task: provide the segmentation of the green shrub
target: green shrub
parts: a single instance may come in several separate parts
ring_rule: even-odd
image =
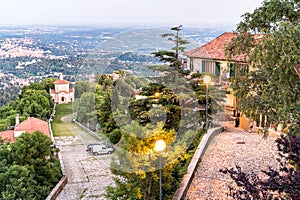
[[[120,130],[119,129],[115,129],[109,134],[109,138],[110,142],[114,143],[112,144],[117,144],[120,140],[122,135]]]

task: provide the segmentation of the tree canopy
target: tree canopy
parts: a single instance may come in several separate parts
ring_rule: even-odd
[[[49,138],[39,131],[31,133],[24,133],[16,139],[15,143],[11,144],[7,143],[0,144],[0,199],[41,199],[45,199],[61,177],[60,163],[54,155],[54,150],[49,146],[53,143]]]
[[[170,30],[174,32],[170,33],[166,33],[161,36],[167,38],[168,41],[172,42],[175,46],[169,51],[164,50],[156,52],[153,52],[154,56],[160,58],[160,62],[161,61],[168,63],[169,63],[170,67],[174,67],[175,68],[175,72],[178,73],[181,63],[179,59],[179,54],[185,51],[185,44],[186,46],[189,42],[183,38],[180,34],[180,32],[182,29],[182,25],[171,28]]]
[[[45,82],[39,83],[32,83],[28,86],[23,87],[21,92],[16,100],[7,104],[0,108],[0,131],[5,130],[9,127],[15,125],[15,118],[18,113],[20,116],[20,120],[23,121],[29,117],[35,117],[43,120],[47,120],[50,116],[52,112],[53,108],[53,102],[48,90],[46,91],[45,87],[51,87],[51,83],[55,80],[46,79]]]
[[[245,80],[234,80],[233,89],[238,99],[239,109],[249,117],[257,120],[261,114],[267,117],[267,127],[272,123],[276,124],[295,125],[299,124],[300,112],[300,43],[300,8],[299,1],[293,0],[270,0],[264,2],[261,7],[257,8],[253,13],[246,13],[242,22],[239,23],[236,30],[238,35],[227,47],[227,52],[229,57],[235,55],[246,54],[253,69]],[[253,33],[261,34],[259,36]]]
[[[226,48],[229,57],[236,55],[244,54],[248,56],[251,65],[253,69],[247,77],[243,79],[234,79],[232,87],[238,99],[238,109],[249,117],[258,120],[260,115],[267,116],[265,125],[266,129],[272,124],[282,124],[288,127],[287,134],[276,140],[277,146],[280,153],[279,166],[279,171],[271,168],[262,172],[268,177],[264,179],[253,173],[246,173],[239,167],[222,170],[225,173],[229,173],[239,188],[231,188],[230,195],[237,199],[299,199],[300,193],[299,183],[300,179],[299,155],[300,135],[300,44],[300,0],[265,0],[259,8],[255,9],[253,13],[246,13],[243,20],[238,25],[236,31],[238,35]]]

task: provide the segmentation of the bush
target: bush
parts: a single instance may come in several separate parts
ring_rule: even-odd
[[[120,130],[119,129],[115,129],[109,134],[109,138],[110,142],[114,143],[112,144],[117,144],[120,140],[122,135]]]
[[[192,74],[192,78],[196,78],[201,77],[201,73],[197,72]]]

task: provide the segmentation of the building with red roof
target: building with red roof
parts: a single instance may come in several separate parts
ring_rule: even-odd
[[[36,131],[40,131],[44,134],[50,138],[51,136],[48,124],[48,122],[32,117],[30,117],[26,120],[18,124],[19,118],[18,120],[18,115],[16,118],[16,122],[17,122],[15,127],[14,130],[9,130],[1,132],[0,133],[0,137],[6,142],[10,141],[11,143],[15,142],[16,138],[26,132],[28,133],[32,133]]]
[[[218,82],[223,80],[225,81],[229,78],[235,75],[235,71],[237,66],[239,66],[239,70],[243,68],[243,70],[248,71],[247,56],[245,55],[240,55],[232,58],[229,63],[227,59],[225,53],[225,47],[232,39],[236,37],[236,33],[226,32],[204,45],[191,50],[184,53],[184,55],[188,57],[187,64],[187,68],[192,72],[209,73],[213,74],[217,77],[216,81]]]
[[[234,117],[236,117],[236,98],[233,94],[229,86],[228,78],[233,77],[237,78],[237,71],[239,71],[239,75],[246,75],[250,69],[249,63],[247,63],[248,57],[245,55],[239,55],[234,57],[230,59],[230,62],[226,57],[225,48],[233,39],[238,36],[234,33],[230,32],[226,32],[206,44],[186,52],[184,54],[187,58],[185,69],[190,70],[193,74],[193,72],[206,73],[215,75],[214,83],[215,81],[224,85],[224,89],[227,90],[226,97],[225,108],[228,113],[233,113]],[[247,129],[249,128],[249,120],[242,116],[243,118],[241,121],[242,126],[240,127]],[[262,36],[257,34],[253,36],[256,41]]]
[[[70,82],[65,80],[63,80],[62,76],[59,78],[61,79],[54,82],[55,87],[54,89],[50,89],[50,94],[52,98],[53,101],[58,104],[63,104],[67,103],[74,102],[74,92],[75,92],[74,88],[70,88]]]

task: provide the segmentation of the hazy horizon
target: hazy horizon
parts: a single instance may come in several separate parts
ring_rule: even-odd
[[[21,1],[17,0],[5,0],[2,4],[0,10],[0,26],[47,25],[53,25],[78,26],[82,25],[101,26],[170,26],[182,24],[185,26],[212,26],[217,25],[234,26],[241,20],[241,16],[247,12],[251,12],[257,7],[261,5],[262,0],[229,0],[225,1],[213,0],[208,1],[200,0],[187,0],[182,3],[175,2],[172,0],[126,0],[112,0],[108,1],[100,0],[28,0]]]

